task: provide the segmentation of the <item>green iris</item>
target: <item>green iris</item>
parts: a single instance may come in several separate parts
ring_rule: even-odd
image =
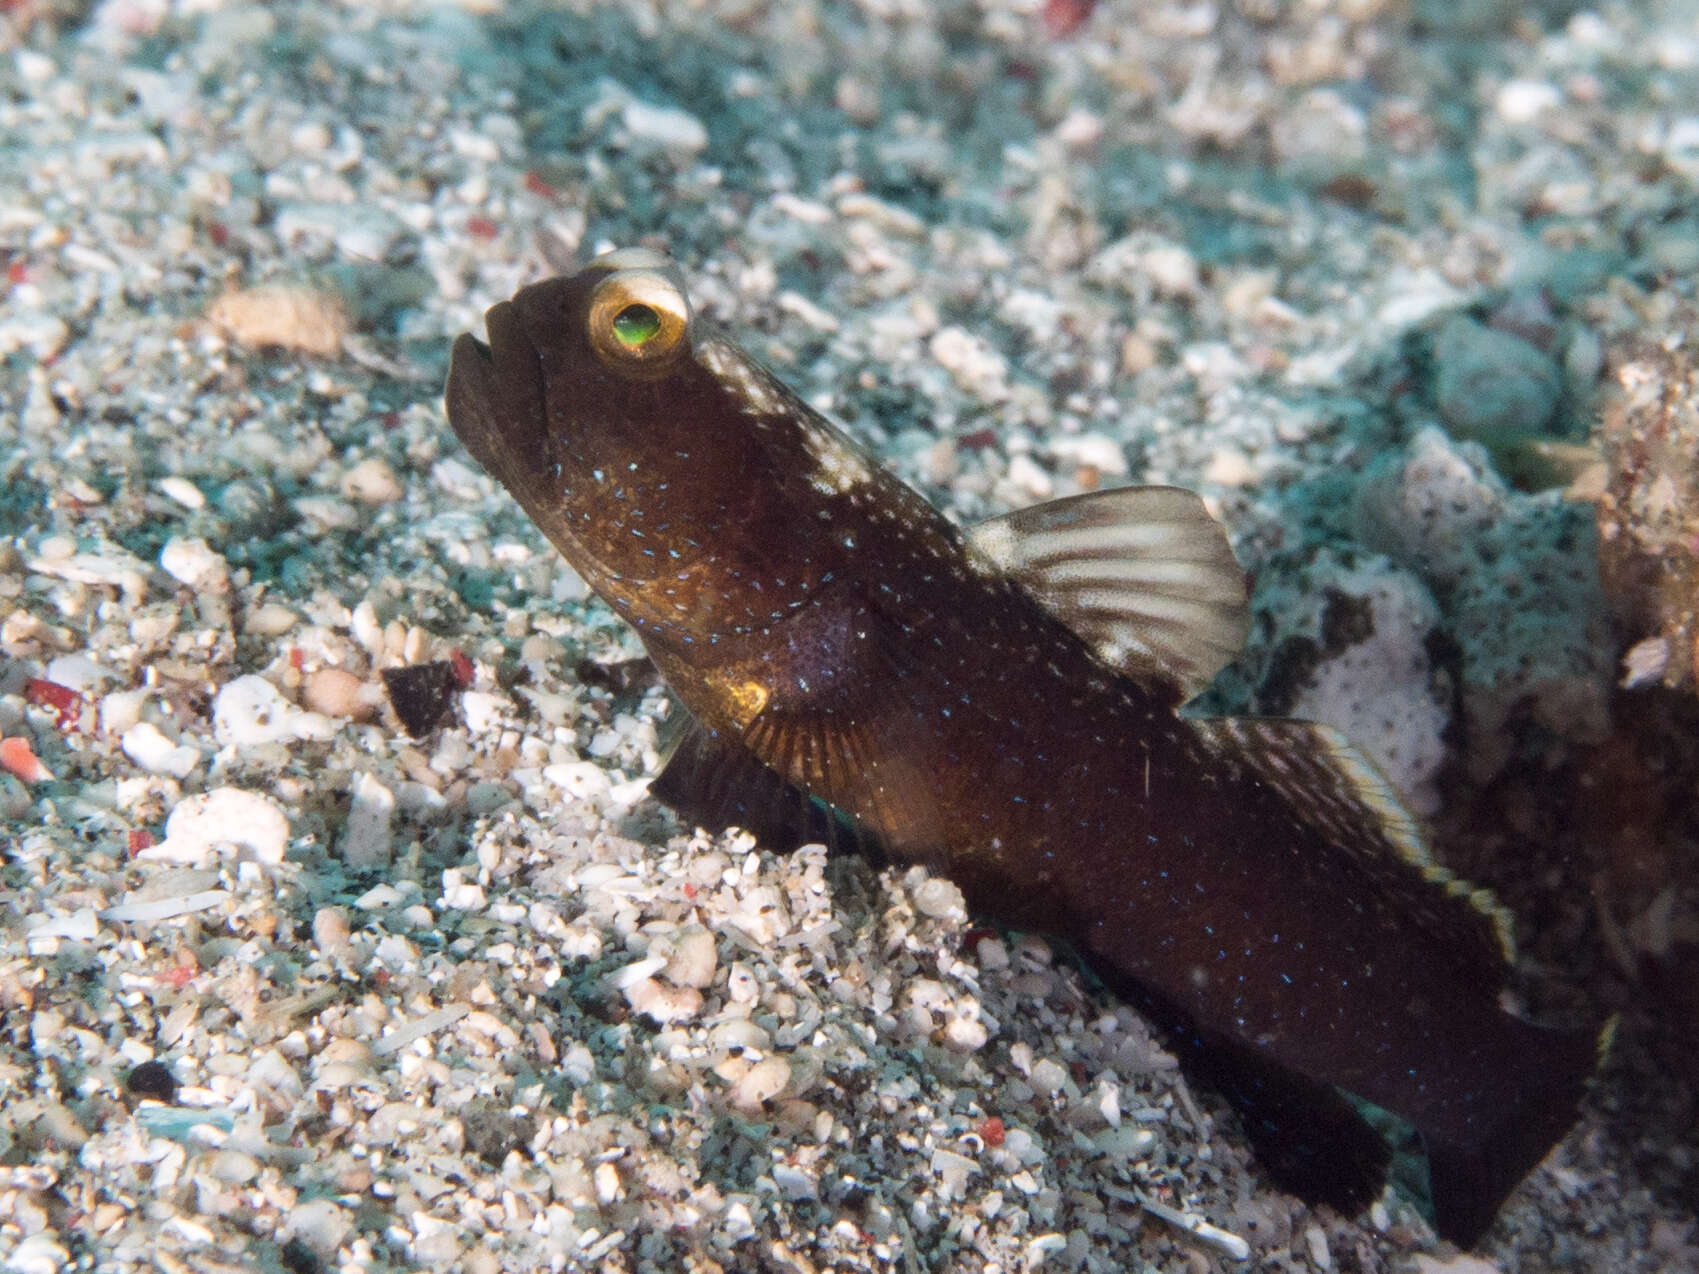
[[[661,316],[650,306],[635,302],[620,310],[612,320],[612,331],[616,338],[627,348],[638,349],[657,335],[661,327]]]

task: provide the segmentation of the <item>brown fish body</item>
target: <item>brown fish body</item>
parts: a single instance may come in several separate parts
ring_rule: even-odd
[[[739,775],[808,794],[851,817],[899,861],[922,861],[954,878],[976,912],[1067,938],[1110,985],[1163,1020],[1185,1056],[1232,1100],[1275,1179],[1308,1197],[1355,1209],[1378,1193],[1387,1152],[1334,1090],[1345,1088],[1410,1120],[1427,1141],[1440,1232],[1469,1243],[1487,1226],[1503,1197],[1567,1127],[1594,1055],[1591,1032],[1549,1032],[1510,1015],[1498,1003],[1507,970],[1502,915],[1429,861],[1389,793],[1331,734],[1299,723],[1181,719],[1177,703],[1220,664],[1243,610],[1222,584],[1232,555],[1190,495],[1159,488],[1059,501],[965,534],[718,334],[691,317],[677,273],[650,254],[618,253],[574,277],[536,285],[489,313],[490,346],[458,342],[447,395],[453,427],[600,594],[637,629],[667,681],[701,726],[691,784]],[[1116,558],[1097,542],[1134,546]]]

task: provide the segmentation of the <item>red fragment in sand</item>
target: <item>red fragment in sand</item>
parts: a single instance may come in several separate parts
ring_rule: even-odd
[[[470,216],[464,225],[468,233],[474,237],[487,240],[496,238],[499,234],[499,228],[495,222],[480,216]]]
[[[524,178],[524,184],[526,189],[535,194],[549,198],[558,197],[558,191],[551,185],[533,171],[528,171]]]
[[[303,671],[305,662],[305,658],[304,653],[301,648],[295,647],[290,649],[288,657],[291,668],[298,672]]]
[[[454,679],[459,687],[464,688],[471,686],[475,676],[475,669],[473,663],[460,649],[456,648],[451,652],[449,661]]]
[[[163,976],[163,980],[176,989],[181,989],[193,979],[199,971],[198,967],[188,964],[177,964],[168,969]]]
[[[1043,11],[1043,20],[1048,33],[1054,38],[1061,39],[1073,34],[1084,24],[1095,6],[1095,0],[1046,0]]]
[[[29,678],[25,686],[25,696],[28,702],[35,705],[50,708],[54,713],[56,725],[62,730],[74,728],[80,716],[82,697],[72,688],[43,678]]]
[[[145,829],[133,829],[127,833],[127,846],[128,852],[132,857],[145,849],[150,848],[155,844],[155,840],[151,832]]]
[[[998,436],[994,430],[987,428],[967,433],[956,439],[959,450],[977,451],[987,449],[997,444]]]
[[[50,780],[53,776],[34,754],[30,742],[22,737],[0,738],[0,766],[22,781],[29,784]]]
[[[14,259],[7,264],[6,275],[8,283],[15,285],[24,283],[28,276],[28,267],[23,259]]]
[[[977,1132],[988,1148],[998,1148],[1003,1144],[1005,1137],[1005,1125],[1000,1117],[990,1116],[981,1121],[977,1128]]]

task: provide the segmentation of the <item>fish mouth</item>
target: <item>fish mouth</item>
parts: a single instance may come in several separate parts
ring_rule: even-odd
[[[562,548],[566,524],[563,503],[552,474],[546,389],[551,384],[544,365],[545,351],[533,337],[534,324],[517,303],[526,300],[523,292],[519,298],[493,306],[486,315],[487,342],[469,333],[460,335],[453,344],[445,392],[445,405],[449,423],[468,452],[517,499],[529,516]],[[554,385],[557,398],[563,385]]]

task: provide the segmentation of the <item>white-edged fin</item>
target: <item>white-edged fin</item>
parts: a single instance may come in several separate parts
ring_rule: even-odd
[[[1448,898],[1462,901],[1485,921],[1492,941],[1507,964],[1515,961],[1513,918],[1489,890],[1460,878],[1431,857],[1419,826],[1380,771],[1335,728],[1307,721],[1230,717],[1191,720],[1196,736],[1216,754],[1248,767],[1262,782],[1280,792],[1310,825],[1323,832],[1337,847],[1354,852],[1371,874],[1385,855],[1415,870],[1422,884]],[[1417,897],[1406,905],[1406,913],[1418,918],[1433,910]],[[1426,915],[1427,928],[1440,934],[1451,931],[1441,917]]]
[[[1173,682],[1181,702],[1205,688],[1215,673],[1238,653],[1248,629],[1249,615],[1244,576],[1224,532],[1195,493],[1176,487],[1146,486],[1087,493],[1025,508],[982,523],[968,531],[969,542],[985,560],[1009,575],[1092,647],[1102,661],[1146,684]]]

